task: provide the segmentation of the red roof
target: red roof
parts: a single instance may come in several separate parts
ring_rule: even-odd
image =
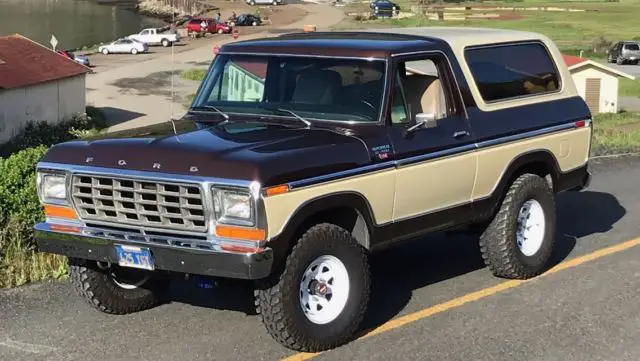
[[[0,89],[9,89],[22,87],[73,76],[88,72],[91,70],[75,61],[59,54],[27,38],[20,35],[12,35],[0,37]]]
[[[563,59],[567,66],[568,67],[570,67],[587,61],[588,59],[583,58],[576,56],[562,54]]]
[[[266,79],[267,65],[264,61],[261,61],[234,61],[234,64],[239,67],[242,68],[249,73],[262,80]]]

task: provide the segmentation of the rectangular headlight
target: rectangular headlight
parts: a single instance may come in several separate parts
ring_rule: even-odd
[[[38,173],[37,178],[37,187],[41,202],[46,203],[66,203],[67,198],[66,189],[66,176],[62,174]]]
[[[253,199],[248,189],[235,189],[217,188],[213,187],[214,205],[214,210],[216,219],[219,223],[252,226],[255,224]]]

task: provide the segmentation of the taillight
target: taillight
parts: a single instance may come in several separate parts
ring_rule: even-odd
[[[589,126],[591,122],[591,119],[586,119],[588,120],[580,120],[575,122],[574,124],[575,128],[580,128]]]

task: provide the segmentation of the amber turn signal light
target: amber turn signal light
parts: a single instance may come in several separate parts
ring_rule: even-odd
[[[47,218],[70,219],[77,219],[77,216],[74,210],[68,207],[52,205],[44,205],[44,212]]]
[[[265,230],[261,229],[252,229],[236,227],[226,226],[216,226],[216,233],[219,237],[235,239],[243,240],[258,241],[262,241],[266,239],[266,234]]]
[[[284,185],[280,185],[271,187],[265,189],[265,192],[266,196],[271,196],[285,193],[289,191],[289,186],[285,184]]]

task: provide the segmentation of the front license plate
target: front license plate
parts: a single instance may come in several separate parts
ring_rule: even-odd
[[[150,252],[148,248],[131,246],[125,245],[115,245],[115,248],[118,261],[118,264],[123,267],[137,268],[139,269],[154,270],[154,264],[153,259]]]

